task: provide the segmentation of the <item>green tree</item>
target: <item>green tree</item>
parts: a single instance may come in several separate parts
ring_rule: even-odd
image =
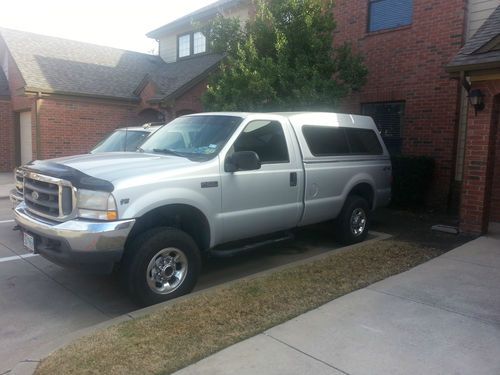
[[[350,45],[346,44],[334,47],[333,39],[336,26],[333,15],[334,8],[332,1],[318,0],[253,0],[253,5],[256,12],[255,17],[241,25],[238,19],[218,17],[209,24],[205,31],[211,43],[212,51],[225,54],[225,58],[221,63],[220,68],[210,76],[208,88],[203,97],[204,106],[209,110],[230,111],[317,110],[332,110],[340,98],[360,89],[366,80],[367,70],[363,63],[362,57],[352,52]]]

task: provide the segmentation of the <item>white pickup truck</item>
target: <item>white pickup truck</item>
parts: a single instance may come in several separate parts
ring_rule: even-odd
[[[192,290],[200,273],[202,255],[229,256],[282,237],[284,232],[297,227],[334,219],[332,229],[343,243],[360,242],[366,237],[371,209],[389,204],[391,193],[391,163],[388,153],[372,119],[368,117],[333,113],[207,113],[180,117],[156,132],[137,151],[76,156],[28,163],[17,172],[17,201],[22,200],[15,208],[15,219],[23,232],[25,246],[55,263],[98,271],[110,271],[118,265],[131,295],[141,304],[148,305],[179,296]]]

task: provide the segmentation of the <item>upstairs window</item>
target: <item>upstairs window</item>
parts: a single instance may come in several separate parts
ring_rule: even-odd
[[[369,3],[368,31],[371,32],[382,30],[397,28],[403,26],[409,25],[412,23],[413,9],[413,0],[370,0]]]
[[[186,34],[179,37],[179,41],[178,45],[179,51],[179,58],[190,56],[191,52],[191,45],[190,40],[191,42],[191,36],[190,34]]]
[[[197,54],[206,52],[206,38],[202,32],[195,32],[193,36],[194,44],[193,42],[194,47],[194,51],[193,49],[194,54]]]
[[[195,32],[182,35],[178,36],[178,57],[182,58],[198,54],[205,53],[207,49],[206,44],[206,39],[205,35],[201,32]]]

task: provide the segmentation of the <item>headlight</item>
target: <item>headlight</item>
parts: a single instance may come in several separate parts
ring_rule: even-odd
[[[105,192],[94,191],[82,189],[79,189],[77,195],[78,217],[84,218],[102,220],[115,220],[118,218],[115,199],[112,194]]]

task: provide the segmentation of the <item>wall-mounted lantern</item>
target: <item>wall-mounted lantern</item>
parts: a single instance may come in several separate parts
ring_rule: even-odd
[[[484,94],[482,93],[480,89],[473,89],[469,91],[469,95],[468,96],[470,104],[474,107],[475,111],[475,115],[477,116],[478,111],[482,111],[485,107],[484,100]]]

